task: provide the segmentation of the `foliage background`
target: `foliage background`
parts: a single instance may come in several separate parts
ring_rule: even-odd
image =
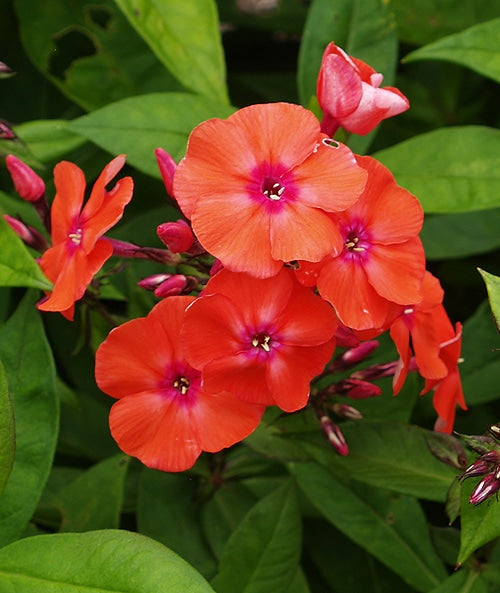
[[[31,254],[1,220],[0,233],[0,499],[0,591],[125,591],[247,593],[389,592],[500,592],[499,502],[472,507],[466,502],[474,483],[457,486],[458,469],[440,462],[429,450],[453,446],[430,431],[434,417],[430,398],[417,398],[421,385],[415,376],[395,399],[386,380],[382,397],[358,403],[366,418],[341,424],[352,453],[340,459],[322,438],[310,411],[284,417],[269,411],[259,429],[241,445],[217,455],[203,457],[187,474],[160,474],[121,454],[108,433],[107,414],[111,400],[97,389],[93,376],[93,352],[111,328],[99,314],[83,306],[74,325],[57,315],[40,315],[33,306],[45,285]],[[297,101],[317,112],[315,81],[323,49],[331,40],[384,74],[384,84],[397,86],[410,99],[411,109],[366,137],[344,138],[355,152],[374,155],[422,202],[427,216],[422,234],[430,270],[441,279],[450,318],[465,321],[462,376],[469,412],[458,414],[456,428],[459,433],[480,434],[499,418],[500,343],[478,267],[499,276],[500,220],[498,109],[500,9],[490,0],[282,0],[278,3],[249,0],[160,0],[46,0],[0,0],[0,58],[18,73],[1,81],[0,117],[14,126],[19,141],[0,140],[0,210],[37,225],[32,209],[16,197],[2,160],[10,152],[32,165],[46,181],[48,195],[53,197],[52,168],[61,158],[76,162],[92,180],[114,154],[125,153],[137,188],[114,237],[160,247],[154,231],[158,223],[179,218],[175,205],[167,200],[152,151],[159,145],[180,159],[190,130],[203,119],[228,116],[235,108],[257,102]],[[152,263],[128,261],[122,273],[112,276],[103,297],[120,321],[146,314],[155,301],[135,285],[140,278],[160,270]],[[393,347],[385,338],[370,363],[395,359]]]

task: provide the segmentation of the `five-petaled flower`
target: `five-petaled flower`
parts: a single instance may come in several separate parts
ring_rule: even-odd
[[[284,269],[272,278],[261,279],[223,269],[209,281],[204,292],[188,309],[182,332],[188,361],[202,372],[204,388],[211,393],[225,389],[244,401],[278,406],[285,411],[292,412],[305,406],[308,400],[311,380],[321,373],[334,352],[337,321],[334,312],[328,303],[298,282],[290,270]]]
[[[41,311],[59,311],[69,319],[73,319],[75,302],[81,298],[94,276],[113,253],[113,248],[110,242],[102,236],[122,217],[124,208],[131,199],[133,190],[133,181],[131,177],[125,177],[119,180],[110,191],[105,187],[121,169],[125,162],[125,157],[121,155],[112,160],[104,169],[93,186],[89,199],[82,208],[86,183],[83,172],[75,164],[65,161],[58,163],[54,170],[54,178],[56,193],[51,209],[51,226],[52,246],[43,255],[40,261],[41,268],[47,277],[54,285],[52,292],[37,305]]]
[[[173,192],[184,214],[191,220],[193,230],[201,245],[231,271],[248,273],[257,277],[268,277],[277,274],[285,262],[296,260],[318,261],[338,246],[340,237],[328,213],[344,210],[355,202],[363,190],[366,180],[366,172],[358,166],[353,154],[346,146],[329,140],[320,130],[319,123],[312,113],[300,106],[286,103],[251,105],[239,110],[226,120],[212,119],[202,123],[194,129],[189,138],[186,155],[175,170]]]
[[[146,317],[131,320],[111,331],[96,353],[96,381],[101,390],[119,400],[111,408],[109,422],[112,435],[124,452],[136,457],[149,467],[172,472],[183,471],[191,467],[203,451],[216,452],[243,439],[257,427],[265,406],[244,402],[227,392],[206,393],[202,385],[200,371],[192,367],[186,360],[184,348],[179,336],[186,307],[196,299],[188,296],[173,296],[158,303]]]
[[[325,50],[317,82],[317,98],[324,115],[321,126],[322,130],[332,137],[339,126],[354,134],[366,135],[371,131],[384,119],[400,114],[409,108],[409,103],[407,99],[398,89],[391,87],[379,88],[384,76],[362,61],[348,55],[332,41]]]

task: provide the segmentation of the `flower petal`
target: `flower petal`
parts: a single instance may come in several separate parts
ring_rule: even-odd
[[[71,162],[61,161],[54,167],[54,181],[56,189],[56,193],[51,208],[51,218],[52,240],[54,246],[66,241],[75,221],[78,220],[83,202],[86,184],[84,175],[81,169]]]

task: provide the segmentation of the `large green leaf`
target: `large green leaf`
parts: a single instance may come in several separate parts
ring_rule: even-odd
[[[85,533],[42,535],[23,539],[0,550],[0,591],[21,591],[25,593],[102,593],[106,591],[117,593],[213,593],[213,589],[194,569],[181,558],[160,544],[138,534],[114,530],[104,530]]]
[[[135,32],[116,5],[110,0],[98,0],[75,2],[62,2],[58,0],[47,0],[43,4],[26,0],[16,0],[15,4],[23,44],[27,54],[40,71],[66,95],[86,110],[90,110],[131,95],[157,91],[178,90],[182,88],[157,59],[146,44]]]
[[[462,354],[463,361],[459,367],[462,378],[462,383],[466,401],[470,406],[496,400],[499,398],[500,356],[499,352],[500,344],[500,336],[497,330],[487,300],[478,309],[475,314],[466,321],[463,331]]]
[[[228,102],[225,80],[225,65],[215,2],[211,0],[163,0],[159,1],[143,0],[115,0],[133,26],[145,40],[156,55],[186,88],[210,98],[224,102]]]
[[[476,25],[456,34],[441,39],[408,54],[403,61],[410,62],[421,60],[442,60],[454,62],[468,67],[500,83],[500,17],[487,22]]]
[[[387,149],[378,152],[372,155],[390,169],[398,183],[416,195],[427,213],[448,212],[462,212],[486,209],[500,206],[500,169],[498,165],[498,155],[500,151],[500,131],[482,126],[467,126],[443,128],[419,135]]]
[[[211,577],[215,572],[215,561],[204,538],[198,515],[198,504],[196,498],[196,482],[187,474],[171,474],[145,468],[140,474],[137,507],[137,518],[138,530],[142,533],[159,541],[167,546],[187,560],[203,574]]]
[[[465,569],[463,569],[451,575],[437,587],[429,593],[487,593],[489,590],[487,583],[481,578],[481,573],[476,571]]]
[[[472,553],[485,544],[500,536],[500,503],[494,496],[490,498],[489,502],[484,502],[478,505],[473,505],[469,503],[469,498],[474,488],[477,484],[479,480],[466,480],[462,486],[461,501],[461,543],[457,563],[462,565]]]
[[[415,45],[423,45],[434,41],[445,36],[458,32],[474,24],[496,18],[499,14],[498,5],[490,0],[391,0],[391,8],[396,17],[398,28],[398,33],[401,40]]]
[[[61,531],[83,531],[107,528],[118,528],[122,504],[125,479],[128,466],[129,458],[121,454],[104,460],[88,469],[65,488],[57,494],[58,504],[62,517]]]
[[[0,495],[1,495],[12,469],[15,452],[15,424],[12,403],[10,397],[6,374],[2,364],[0,361]]]
[[[35,260],[21,240],[14,232],[1,215],[0,217],[0,286],[9,286],[30,287],[45,290],[50,290],[53,286],[44,275]]]
[[[290,468],[303,493],[323,516],[348,537],[365,549],[419,591],[428,591],[446,577],[446,572],[431,543],[428,531],[426,519],[416,500],[410,497],[400,496],[352,482],[341,482],[325,469],[314,463],[293,463]]]
[[[386,3],[382,0],[339,0],[335,2],[328,0],[313,0],[308,12],[299,53],[298,76],[299,96],[302,104],[308,105],[316,90],[316,80],[324,50],[329,42],[333,41],[349,54],[366,62],[379,72],[384,74],[384,85],[390,85],[393,80],[397,57],[397,34],[394,21]]]
[[[477,268],[483,278],[487,288],[490,305],[495,319],[498,330],[500,331],[500,277],[494,275],[489,273],[484,270]]]
[[[226,104],[213,102],[199,95],[180,93],[155,93],[136,97],[132,97],[112,104],[75,120],[69,125],[69,129],[89,139],[112,154],[126,153],[130,164],[150,175],[160,177],[154,154],[154,149],[161,146],[175,158],[180,159],[184,153],[187,139],[192,129],[203,120],[213,117],[227,117],[235,110]]]
[[[30,519],[39,499],[49,473],[56,444],[59,419],[59,410],[55,379],[55,370],[51,353],[39,315],[35,308],[32,294],[27,294],[14,314],[0,330],[0,359],[4,364],[10,388],[16,423],[16,451],[13,468],[0,501],[0,546],[9,543],[19,537]]]
[[[224,548],[219,565],[219,571],[211,583],[218,593],[288,593],[297,571],[301,552],[301,523],[299,510],[293,485],[289,482],[262,499],[249,511],[235,531],[231,535]]]

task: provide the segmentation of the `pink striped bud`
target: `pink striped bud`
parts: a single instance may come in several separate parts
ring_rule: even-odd
[[[347,456],[349,452],[347,444],[343,435],[340,429],[337,425],[332,422],[330,418],[326,416],[321,416],[320,421],[321,429],[334,449],[342,456]]]
[[[175,222],[168,222],[160,224],[157,228],[157,234],[160,239],[168,248],[173,253],[185,253],[193,246],[194,240],[194,236],[188,223],[180,219]]]
[[[6,156],[6,164],[17,192],[22,199],[31,202],[36,202],[45,195],[45,185],[43,180],[27,165],[13,155]]]
[[[177,167],[177,164],[170,154],[161,148],[155,149],[155,154],[162,179],[166,189],[167,193],[172,197],[174,197],[173,190],[173,180],[175,171]]]
[[[379,344],[377,340],[372,340],[370,341],[363,342],[356,346],[348,349],[335,359],[329,369],[332,373],[340,370],[347,369],[357,364],[366,358],[377,348]]]
[[[154,293],[157,298],[162,298],[184,294],[190,291],[192,287],[187,277],[181,274],[176,274],[165,280],[154,290]]]
[[[388,363],[375,365],[356,371],[351,374],[351,379],[366,380],[374,380],[380,378],[389,376],[393,376],[398,367],[399,361],[395,361]]]
[[[12,229],[22,240],[26,245],[35,250],[43,253],[49,246],[46,240],[38,230],[30,225],[28,225],[17,219],[8,215],[4,215],[4,218]]]
[[[342,418],[354,420],[362,419],[363,418],[362,414],[358,410],[351,406],[344,404],[337,403],[332,406],[333,412],[338,416]]]
[[[145,278],[141,280],[137,283],[140,287],[150,291],[154,291],[164,282],[169,279],[173,275],[169,274],[155,274]]]
[[[498,441],[500,442],[500,423],[498,423],[490,426],[489,429],[490,434]]]
[[[0,61],[0,78],[6,78],[11,76],[15,74],[15,73],[8,65],[3,62]]]
[[[479,482],[473,491],[469,499],[470,503],[475,505],[479,504],[491,496],[497,493],[500,489],[500,478],[497,474],[500,472],[496,472],[487,475]]]
[[[352,399],[365,399],[381,395],[382,391],[380,387],[369,382],[350,378],[348,378],[330,386],[328,390],[331,394],[345,395]]]
[[[16,137],[16,135],[9,124],[5,121],[0,119],[0,139],[10,140],[14,140]]]

